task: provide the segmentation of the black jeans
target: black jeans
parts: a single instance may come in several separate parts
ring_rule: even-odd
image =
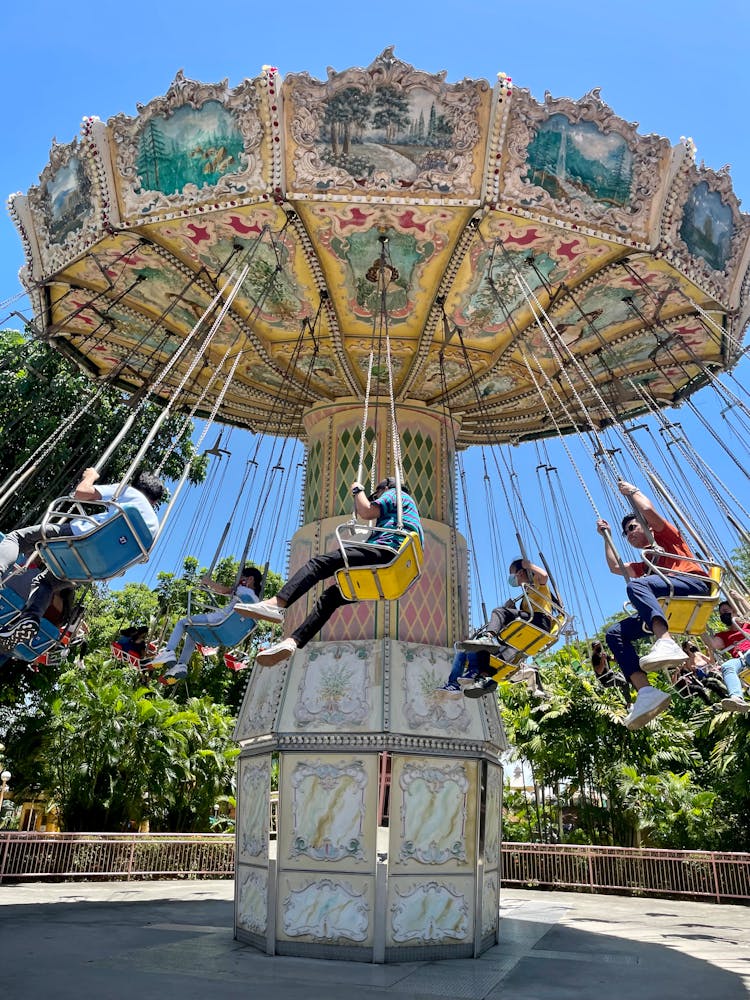
[[[42,541],[42,529],[40,524],[17,529],[6,535],[0,543],[0,578],[21,555],[27,557],[31,556],[38,542]],[[44,615],[55,594],[70,587],[69,583],[56,577],[48,568],[41,570],[34,579],[29,595],[24,604],[23,613],[38,620]],[[69,536],[73,534],[69,523],[58,525],[48,525],[46,532],[47,538]]]
[[[526,621],[544,631],[549,631],[551,627],[551,619],[549,615],[540,611],[535,611],[531,615],[528,610],[506,607],[493,608],[488,624],[484,627],[484,631],[490,631],[497,635],[508,625],[512,622],[519,619]]]
[[[330,577],[345,565],[341,549],[313,557],[292,576],[276,595],[287,607],[294,603],[317,583]],[[338,608],[350,603],[358,603],[344,598],[338,586],[334,585],[324,590],[308,616],[292,635],[299,649],[304,647],[329,619]],[[396,554],[395,550],[376,549],[368,546],[345,543],[347,558],[350,566],[359,567],[379,565],[391,562]]]

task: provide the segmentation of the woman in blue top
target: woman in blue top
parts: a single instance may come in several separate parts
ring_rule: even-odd
[[[309,560],[281,589],[276,596],[255,604],[237,604],[234,610],[241,615],[271,622],[283,622],[285,609],[309,591],[315,584],[332,576],[345,565],[342,550],[317,555]],[[323,591],[307,618],[290,636],[270,648],[259,652],[255,661],[260,665],[272,665],[287,659],[298,649],[304,647],[329,619],[339,607],[352,602],[344,598],[336,584]],[[395,479],[389,477],[379,482],[372,495],[368,498],[362,484],[355,482],[352,486],[356,515],[363,521],[375,521],[377,528],[398,528],[397,500]],[[371,566],[388,563],[395,557],[393,551],[399,548],[403,537],[395,533],[373,531],[370,541],[385,548],[378,549],[368,545],[344,542],[349,567]],[[417,506],[403,484],[401,491],[403,530],[417,532],[423,543],[423,532]]]
[[[18,644],[31,642],[39,630],[39,624],[55,593],[70,586],[67,581],[58,579],[48,568],[36,576],[23,609],[9,622],[0,629],[0,651],[10,651]],[[5,535],[0,542],[0,578],[10,570],[20,555],[29,557],[46,532],[46,538],[80,534],[91,529],[93,522],[104,522],[116,513],[116,508],[110,508],[90,518],[77,518],[68,523],[47,526],[44,534],[41,524],[19,528]],[[159,479],[150,472],[141,472],[133,487],[128,486],[119,494],[118,501],[124,508],[131,507],[139,511],[150,534],[152,543],[158,531],[159,524],[156,509],[166,496],[166,489]],[[91,502],[106,502],[113,499],[117,489],[117,484],[97,484],[100,475],[94,467],[85,470],[73,493],[73,499]]]

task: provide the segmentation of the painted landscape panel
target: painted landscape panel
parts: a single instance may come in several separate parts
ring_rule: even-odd
[[[714,270],[719,271],[724,269],[729,258],[734,227],[730,206],[724,204],[718,192],[709,190],[708,184],[704,181],[694,187],[686,202],[679,234],[687,246],[691,254],[702,257]]]
[[[525,179],[530,183],[545,190],[555,200],[579,200],[602,203],[620,207],[629,204],[633,169],[633,156],[623,137],[616,133],[605,134],[592,122],[571,123],[564,114],[554,114],[540,126],[527,149],[527,171]]]
[[[158,191],[168,195],[182,192],[186,185],[192,184],[199,188],[215,185],[222,176],[245,169],[244,144],[242,135],[231,113],[216,101],[207,101],[200,109],[183,106],[169,117],[154,117],[148,121],[140,136],[136,163],[141,189]]]
[[[318,138],[322,146],[321,159],[346,171],[355,178],[370,178],[375,171],[385,171],[394,181],[411,182],[422,172],[433,170],[443,171],[450,169],[453,126],[445,109],[433,93],[421,88],[414,88],[408,92],[392,85],[381,85],[370,94],[358,87],[347,87],[331,97],[326,104]]]

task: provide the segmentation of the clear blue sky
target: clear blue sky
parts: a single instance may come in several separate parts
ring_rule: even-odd
[[[675,143],[684,135],[694,138],[699,158],[715,169],[731,162],[734,190],[750,199],[750,143],[745,111],[749,87],[750,5],[744,0],[724,0],[719,4],[634,1],[628,4],[581,2],[527,4],[416,2],[385,2],[359,7],[336,0],[320,5],[292,1],[273,5],[131,0],[127,5],[30,1],[6,5],[3,18],[2,74],[4,155],[0,160],[0,192],[27,191],[47,162],[52,138],[65,143],[77,136],[83,115],[96,115],[105,120],[121,111],[133,115],[137,105],[165,92],[179,68],[189,77],[209,82],[228,78],[231,85],[258,74],[263,64],[275,64],[282,74],[303,71],[324,79],[327,67],[367,66],[387,45],[395,45],[397,57],[431,73],[446,69],[448,80],[483,77],[491,81],[503,70],[540,100],[548,89],[554,96],[580,97],[595,86],[618,115],[640,123],[640,133],[657,132]],[[580,541],[565,540],[577,553],[581,576],[592,575],[582,590],[592,595],[577,610],[584,631],[616,609],[623,596],[621,584],[606,572],[591,507],[570,471],[563,451],[556,442],[550,452],[564,478]],[[23,261],[20,241],[6,213],[0,217],[0,303],[21,289],[16,275]],[[514,464],[546,552],[543,509],[549,502],[536,496],[537,449],[528,444],[515,450]],[[705,450],[719,473],[745,497],[747,483],[683,411],[679,414],[696,448]],[[485,535],[481,470],[477,454],[466,456],[475,531]],[[173,568],[192,508],[193,498],[180,512],[159,562],[163,568]],[[481,578],[487,602],[504,598],[504,569],[496,578],[482,544]],[[232,438],[235,465],[225,481],[237,478],[255,442],[235,431]],[[718,426],[723,425],[711,391],[696,397]],[[502,556],[512,558],[516,546],[506,512],[499,513],[509,533]],[[204,559],[210,558],[212,543],[202,530],[194,537]],[[747,384],[747,361],[735,373]],[[12,307],[28,312],[23,300],[0,313],[1,320]]]

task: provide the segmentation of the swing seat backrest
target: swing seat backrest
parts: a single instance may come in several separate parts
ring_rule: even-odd
[[[669,580],[670,575],[690,580],[709,581],[709,591],[707,595],[671,596],[659,598],[659,603],[664,611],[670,632],[683,635],[700,636],[706,631],[709,619],[719,600],[723,574],[721,565],[695,557],[690,557],[692,561],[702,565],[706,570],[707,576],[687,573],[662,574]],[[658,573],[660,569],[653,565],[648,557],[649,553],[644,552],[644,562]]]
[[[22,643],[16,646],[12,653],[12,657],[28,662],[32,662],[59,644],[60,640],[60,630],[50,622],[42,618],[40,624],[39,633],[28,643]],[[0,625],[6,625],[24,606],[24,599],[9,587],[0,588]]]
[[[140,512],[130,505],[122,505],[112,501],[106,503],[86,504],[87,508],[95,505],[99,512],[103,509],[113,511],[112,515],[103,523],[91,522],[91,527],[80,534],[44,539],[38,544],[39,554],[55,576],[76,583],[83,583],[110,579],[120,575],[132,565],[147,561],[154,539]],[[72,503],[69,498],[60,498],[50,506],[42,523],[43,530],[52,523],[69,523],[83,516],[90,516],[79,500]]]
[[[224,618],[216,623],[212,624],[187,622],[186,633],[199,645],[207,647],[217,647],[222,646],[230,649],[238,645],[248,637],[258,623],[254,620],[242,617],[232,609],[228,609]]]
[[[336,582],[344,598],[349,601],[378,600],[399,600],[420,576],[423,559],[422,543],[417,532],[401,531],[389,528],[388,534],[403,536],[398,550],[368,542],[357,542],[358,545],[368,544],[376,551],[393,551],[393,558],[390,562],[378,564],[371,567],[344,567],[336,572]],[[351,522],[336,529],[337,540],[345,553],[341,532],[352,533],[353,526]],[[365,528],[365,535],[369,538],[376,529]]]

